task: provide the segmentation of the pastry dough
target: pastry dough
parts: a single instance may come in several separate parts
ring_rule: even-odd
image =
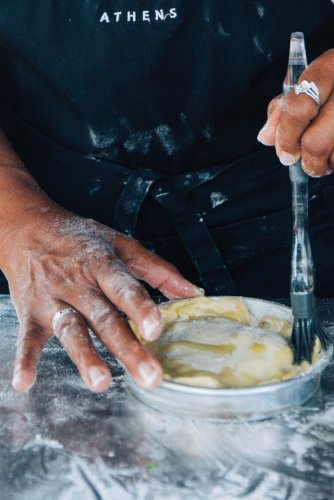
[[[159,341],[145,344],[149,351],[157,357],[161,363],[164,371],[164,379],[184,384],[207,387],[247,387],[278,382],[292,377],[308,369],[310,365],[305,362],[298,366],[293,365],[293,353],[288,342],[291,332],[291,324],[286,320],[266,315],[258,321],[249,312],[243,300],[237,297],[225,297],[217,299],[198,297],[198,298],[183,300],[162,304],[161,311],[165,326]],[[314,362],[319,356],[320,346],[319,342],[315,345]]]

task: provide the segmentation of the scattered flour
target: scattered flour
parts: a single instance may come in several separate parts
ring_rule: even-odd
[[[211,204],[212,208],[217,208],[215,207],[219,206],[228,201],[228,197],[220,192],[212,192],[210,196],[211,200]]]
[[[264,18],[263,17],[265,13],[265,9],[264,4],[263,6],[260,2],[255,4],[256,8],[257,11],[260,18]]]
[[[24,446],[24,449],[28,449],[38,447],[46,447],[54,449],[63,449],[63,445],[59,442],[56,440],[45,437],[42,437],[41,434],[36,434],[35,437]]]
[[[156,127],[155,132],[160,141],[161,144],[166,153],[170,156],[175,153],[178,149],[174,135],[172,129],[167,124],[163,124]]]

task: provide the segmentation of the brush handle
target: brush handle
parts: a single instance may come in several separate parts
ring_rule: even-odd
[[[314,289],[314,269],[310,241],[308,231],[308,176],[304,173],[300,161],[289,167],[289,171],[292,188],[293,227],[292,257],[291,264],[291,292],[299,294],[312,293]]]
[[[312,294],[314,287],[314,271],[310,241],[308,233],[308,178],[302,169],[301,162],[299,161],[289,167],[289,172],[292,188],[293,228],[292,254],[291,267],[291,285],[290,287],[291,295],[296,294],[303,295]],[[283,86],[284,97],[288,95],[290,91],[294,91],[294,87],[303,71],[307,66],[307,60],[303,32],[296,32],[291,34],[288,67]],[[305,305],[309,302],[307,298]]]

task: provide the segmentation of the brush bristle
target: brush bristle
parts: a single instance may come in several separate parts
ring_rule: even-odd
[[[294,352],[294,363],[299,365],[304,360],[310,363],[312,362],[312,356],[316,337],[318,337],[324,349],[326,350],[332,341],[331,337],[325,328],[321,324],[314,310],[311,317],[306,319],[305,318],[301,319],[295,318],[294,320],[290,343]]]

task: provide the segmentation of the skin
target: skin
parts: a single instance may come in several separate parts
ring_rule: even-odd
[[[111,382],[111,373],[96,351],[88,331],[88,327],[126,367],[138,383],[147,389],[152,389],[161,382],[162,370],[158,361],[137,341],[120,311],[134,321],[142,337],[150,341],[157,339],[161,333],[163,325],[159,310],[138,280],[144,281],[170,298],[184,298],[202,295],[203,291],[182,277],[174,266],[148,251],[137,242],[95,221],[76,216],[54,203],[39,187],[21,163],[3,133],[0,133],[0,187],[1,191],[0,214],[1,239],[0,244],[0,266],[8,280],[11,294],[19,319],[20,327],[12,386],[18,391],[27,391],[35,381],[38,361],[43,348],[52,335],[56,335],[77,367],[83,380],[91,391],[100,392],[107,389]],[[53,326],[53,319],[57,311],[71,307],[76,311],[58,317]]]
[[[296,95],[295,92],[290,92],[286,98],[278,96],[271,101],[268,107],[268,120],[258,135],[258,140],[266,146],[275,146],[278,157],[283,165],[290,165],[301,159],[304,171],[310,176],[319,177],[330,174],[334,169],[334,128],[333,124],[334,110],[334,50],[328,50],[310,64],[304,71],[299,79],[298,84],[303,80],[313,81],[319,89],[321,105],[319,109],[313,99],[305,94]]]

